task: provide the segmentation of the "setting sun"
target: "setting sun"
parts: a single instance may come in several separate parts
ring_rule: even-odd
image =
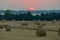
[[[27,10],[31,10],[31,11],[35,10],[35,8],[31,7]]]

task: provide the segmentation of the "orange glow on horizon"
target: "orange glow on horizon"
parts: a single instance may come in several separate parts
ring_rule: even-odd
[[[28,10],[32,11],[36,9],[34,7],[30,7]]]

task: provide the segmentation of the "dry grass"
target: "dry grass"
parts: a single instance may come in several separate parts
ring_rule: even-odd
[[[5,21],[5,24],[9,24],[8,25],[13,27],[17,27],[17,28],[13,28],[12,27],[10,32],[6,32],[6,29],[5,28],[1,29],[0,30],[0,40],[60,40],[60,35],[59,37],[58,32],[50,31],[45,31],[47,32],[47,36],[45,37],[40,37],[36,36],[36,30],[32,30],[22,29],[18,28],[19,27],[24,27],[33,28],[37,28],[39,27],[35,24],[34,23],[33,21],[23,21],[25,22],[29,25],[25,26],[21,26],[22,21],[14,21],[16,22],[11,21],[7,21],[6,23]],[[47,25],[42,27],[44,28],[42,29],[53,29],[58,30],[60,27],[60,21],[58,21],[52,24],[51,21],[45,23]],[[0,20],[0,25],[2,23]],[[43,23],[42,21],[39,23]]]

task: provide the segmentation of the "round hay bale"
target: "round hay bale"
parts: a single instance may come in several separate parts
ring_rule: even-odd
[[[11,31],[11,27],[7,26],[6,29],[6,31]]]
[[[40,25],[40,23],[38,22],[34,23],[37,25]]]
[[[6,31],[11,31],[11,29],[6,29]]]
[[[43,26],[47,25],[43,23],[42,26]]]
[[[2,19],[2,23],[5,23],[6,20],[4,19]]]
[[[4,26],[0,25],[0,29],[3,29],[3,27]]]
[[[55,23],[53,20],[52,23]]]
[[[46,36],[46,31],[42,30],[37,29],[39,30],[36,31],[36,35],[40,37]]]
[[[21,26],[27,26],[29,24],[25,23],[21,23]]]
[[[55,19],[51,22],[54,23],[56,22],[56,19]]]
[[[9,25],[4,25],[5,28],[9,27],[7,26]]]
[[[58,34],[60,37],[60,27],[58,30]]]
[[[38,28],[42,28],[43,27],[39,25]]]

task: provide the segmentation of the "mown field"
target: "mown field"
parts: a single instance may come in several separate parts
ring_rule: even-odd
[[[7,25],[11,26],[11,31],[10,32],[6,32],[6,29],[5,28],[1,29],[0,30],[0,40],[60,40],[60,36],[57,34],[59,33],[54,31],[50,31],[46,30],[47,34],[47,36],[45,37],[38,37],[36,34],[36,30],[27,29],[23,29],[25,27],[30,28],[38,28],[38,25],[35,24],[35,21],[6,21],[5,23],[2,23],[2,21],[0,21],[0,24],[4,25],[3,24],[9,24]],[[54,24],[52,21],[42,22],[44,21],[39,21],[41,25],[42,24],[44,23],[46,25],[41,27],[43,27],[43,29],[49,29],[55,30],[59,31],[58,30],[60,27],[60,21],[54,21]],[[21,26],[21,24],[22,22],[25,23],[29,24],[26,26]],[[21,28],[19,27],[23,27],[23,28]]]

